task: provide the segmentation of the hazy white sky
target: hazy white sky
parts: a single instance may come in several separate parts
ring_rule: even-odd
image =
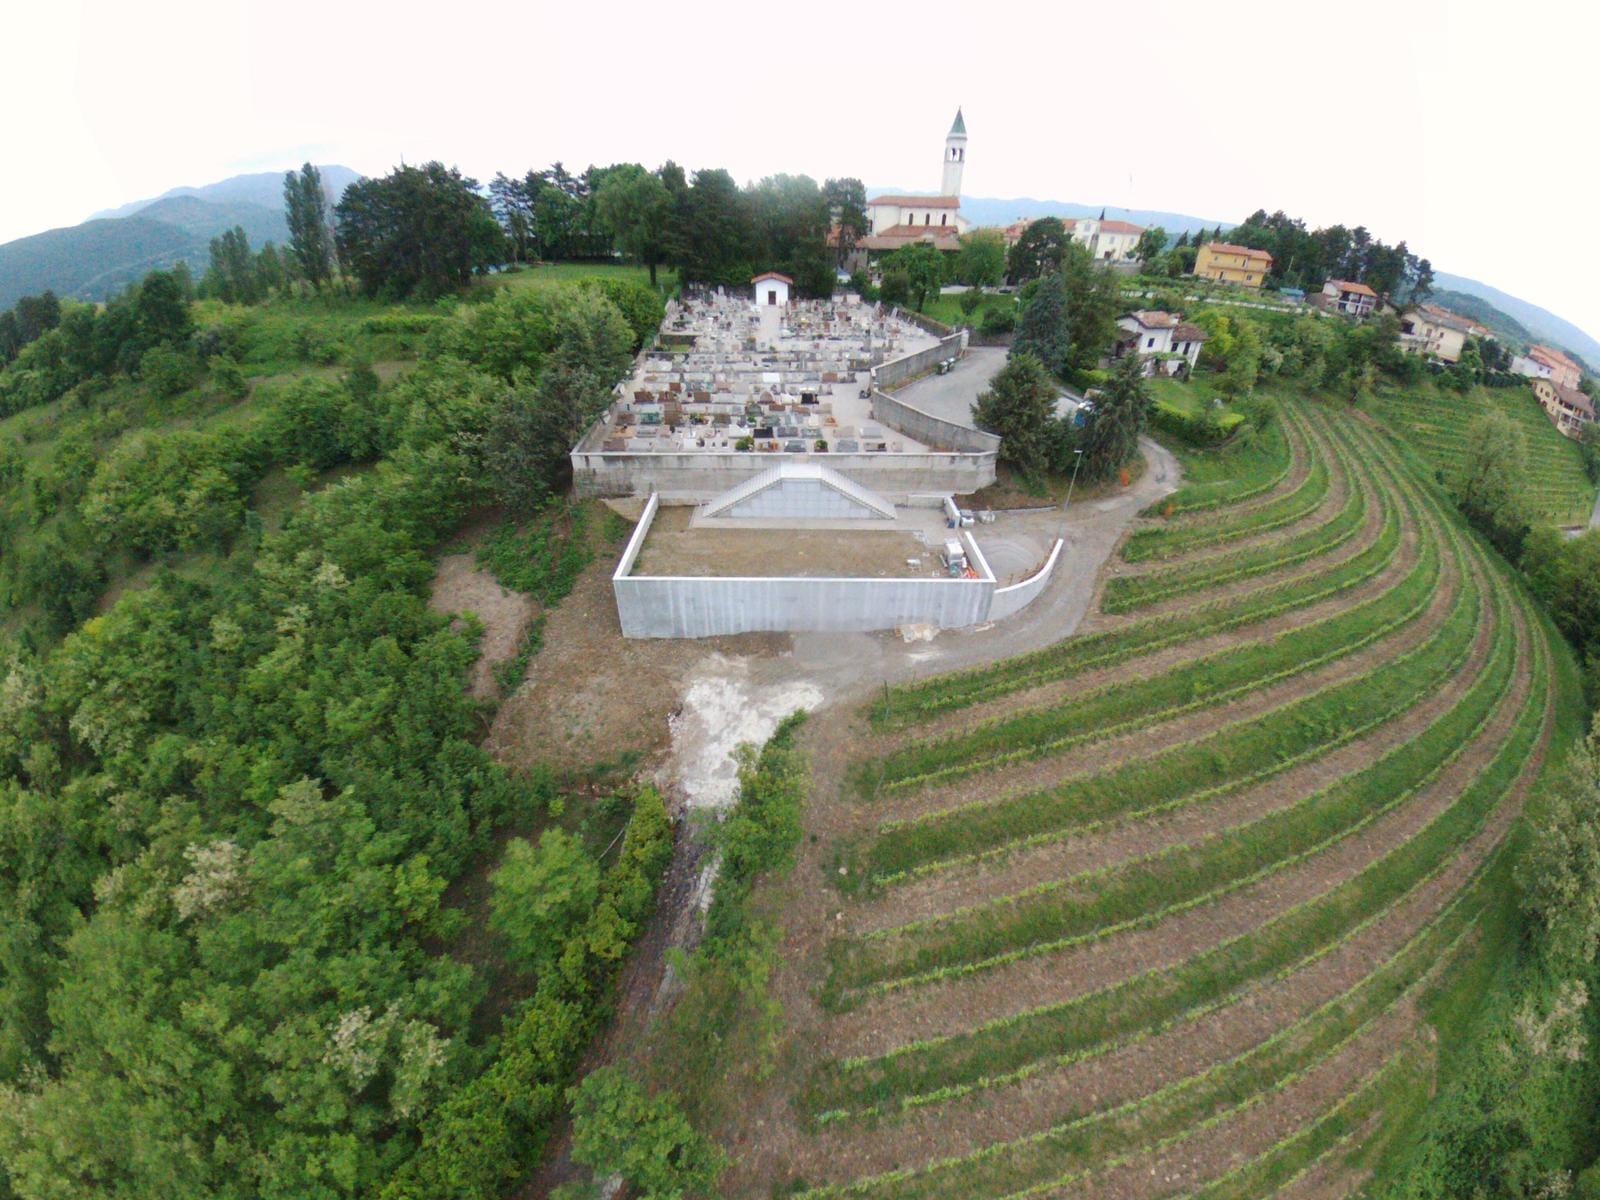
[[[0,99],[11,178],[0,192],[0,241],[83,219],[89,212],[184,185],[316,159],[379,174],[399,160],[441,159],[483,179],[563,160],[571,167],[625,160],[727,167],[741,181],[780,171],[936,190],[943,135],[959,103],[971,134],[964,192],[1175,210],[1236,221],[1258,207],[1282,208],[1313,223],[1365,224],[1384,240],[1403,239],[1442,269],[1478,278],[1549,308],[1600,336],[1592,214],[1600,180],[1594,161],[1600,9],[1592,0],[1258,2],[957,4],[582,2],[343,3],[338,0],[0,0]]]

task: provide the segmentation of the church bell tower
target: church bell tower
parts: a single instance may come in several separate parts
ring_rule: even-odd
[[[947,137],[944,150],[941,195],[960,197],[967,140],[967,135],[961,110],[959,108]]]

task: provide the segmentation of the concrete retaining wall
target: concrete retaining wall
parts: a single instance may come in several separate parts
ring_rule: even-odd
[[[571,453],[575,493],[584,497],[641,495],[656,491],[669,497],[700,500],[718,494],[786,460],[818,462],[893,501],[901,502],[914,493],[945,492],[967,495],[995,482],[996,453],[992,449],[982,453],[889,453],[780,455],[738,451],[673,453],[580,451]]]
[[[998,436],[939,418],[877,389],[871,393],[871,415],[883,424],[919,441],[942,450],[967,453],[997,453],[1001,440]]]
[[[1032,602],[1044,589],[1052,575],[1064,545],[1063,540],[1057,538],[1043,567],[1031,577],[1014,585],[995,589],[988,614],[988,621],[1000,620],[1012,615]]]
[[[944,359],[958,356],[965,350],[966,338],[964,333],[957,332],[941,338],[937,345],[885,362],[872,370],[873,386],[887,389],[932,370]]]
[[[614,579],[614,588],[624,637],[702,637],[754,631],[874,631],[915,624],[957,629],[983,622],[995,587],[992,580],[753,577],[629,577]]]

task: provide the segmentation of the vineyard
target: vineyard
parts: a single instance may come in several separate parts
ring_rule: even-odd
[[[1558,525],[1582,525],[1588,523],[1595,501],[1596,490],[1585,474],[1582,453],[1576,442],[1559,434],[1530,391],[1521,388],[1505,391],[1480,388],[1462,397],[1440,391],[1427,395],[1385,391],[1372,403],[1374,413],[1448,477],[1459,471],[1467,453],[1473,419],[1486,410],[1497,410],[1510,418],[1523,437],[1526,475],[1518,480],[1531,515]]]
[[[808,857],[779,898],[788,933],[778,991],[786,1009],[785,1066],[746,1108],[725,1186],[730,1195],[881,1200],[1049,1197],[1323,1197],[1351,1192],[1429,1099],[1438,1066],[1428,1007],[1481,947],[1483,916],[1505,900],[1503,845],[1554,739],[1568,737],[1581,699],[1571,655],[1507,571],[1457,517],[1442,492],[1361,416],[1296,399],[1254,444],[1187,472],[1187,485],[1138,523],[1103,583],[1098,610],[1076,636],[996,664],[883,689],[869,704],[816,721]]]

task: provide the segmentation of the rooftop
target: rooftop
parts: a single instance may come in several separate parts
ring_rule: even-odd
[[[1271,262],[1273,257],[1266,251],[1224,242],[1208,242],[1203,248],[1217,254],[1236,254],[1255,259],[1259,259]]]
[[[1335,287],[1342,293],[1348,293],[1376,298],[1377,293],[1371,288],[1363,283],[1352,281],[1329,279],[1327,283]]]

